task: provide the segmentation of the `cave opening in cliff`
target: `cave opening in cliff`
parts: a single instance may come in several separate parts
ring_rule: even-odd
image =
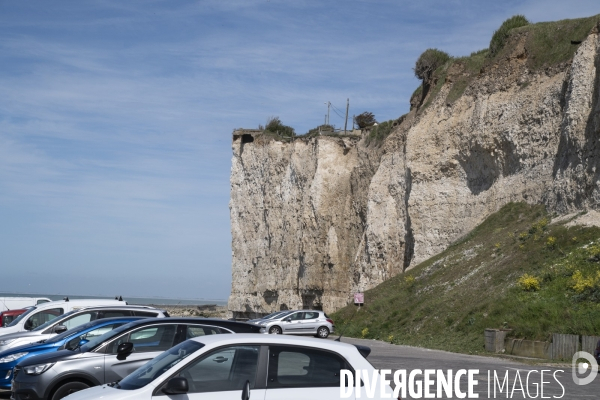
[[[250,134],[243,134],[241,138],[241,142],[242,144],[251,143],[254,141],[254,137]]]

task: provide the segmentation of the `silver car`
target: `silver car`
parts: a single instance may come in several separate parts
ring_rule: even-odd
[[[334,332],[334,323],[323,311],[315,310],[297,310],[266,320],[256,323],[265,328],[268,333],[273,334],[286,334],[309,335],[313,335],[320,338],[327,338],[329,334]]]

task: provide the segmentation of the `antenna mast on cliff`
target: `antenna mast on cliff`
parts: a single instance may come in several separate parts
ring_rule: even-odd
[[[325,123],[326,125],[330,125],[329,124],[330,117],[329,119],[330,113],[330,108],[331,104],[329,101],[323,104],[327,104],[327,113]]]
[[[349,107],[349,99],[348,97],[347,102],[346,114],[345,121],[344,130],[344,134],[346,134],[347,128],[347,123]]]

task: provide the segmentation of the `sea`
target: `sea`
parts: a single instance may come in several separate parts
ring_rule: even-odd
[[[227,299],[221,299],[187,298],[146,297],[131,297],[123,295],[123,300],[132,305],[194,305],[216,305],[223,306],[227,305]],[[61,300],[67,297],[70,299],[114,299],[115,296],[82,295],[58,294],[28,293],[0,292],[0,297],[44,297],[53,300]]]

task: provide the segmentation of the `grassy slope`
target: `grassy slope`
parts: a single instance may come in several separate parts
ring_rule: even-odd
[[[600,228],[564,227],[564,223],[548,223],[551,219],[542,206],[533,206],[512,202],[493,215],[464,238],[440,254],[366,292],[365,305],[358,311],[355,305],[347,306],[334,314],[337,332],[343,332],[344,336],[375,338],[397,343],[469,353],[483,352],[485,328],[510,328],[513,337],[542,340],[548,339],[551,333],[600,334],[600,244]],[[539,280],[540,290],[527,291],[517,282],[526,272]]]

